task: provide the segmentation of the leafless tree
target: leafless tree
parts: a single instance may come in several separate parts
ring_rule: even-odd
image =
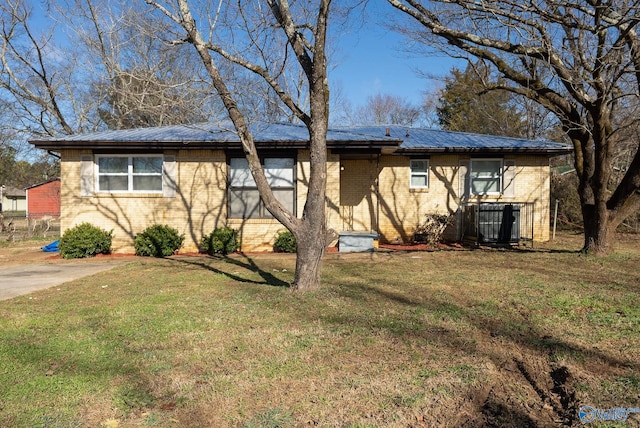
[[[618,0],[603,2],[593,0],[524,2],[511,0],[500,0],[489,2],[470,0],[387,0],[409,21],[404,34],[420,42],[425,43],[457,56],[466,56],[472,63],[482,59],[501,78],[499,87],[537,102],[555,115],[575,149],[575,165],[579,178],[579,192],[584,222],[584,251],[595,254],[609,251],[616,227],[640,206],[640,152],[634,151],[629,167],[615,188],[610,190],[613,178],[613,155],[616,147],[626,141],[622,130],[629,126],[617,120],[622,112],[637,102],[640,90],[640,42],[637,32],[640,10],[637,0]]]
[[[51,0],[35,20],[30,0],[9,0],[0,6],[0,99],[5,107],[5,121],[19,136],[24,134],[44,136],[90,132],[103,128],[122,128],[202,121],[218,114],[221,104],[212,102],[211,83],[201,77],[202,68],[192,66],[195,55],[191,49],[168,49],[156,36],[159,29],[143,17],[148,7],[141,3],[130,4],[100,0]]]
[[[420,120],[421,112],[419,107],[413,105],[409,102],[401,97],[388,94],[379,94],[368,97],[365,104],[359,111],[358,117],[360,123],[403,125],[410,126],[414,125]]]
[[[413,105],[408,101],[399,96],[379,93],[367,98],[364,104],[354,108],[349,103],[345,102],[341,105],[341,124],[360,125],[396,125],[411,126],[421,123],[423,114],[421,107]]]
[[[59,133],[74,134],[73,114],[73,102],[66,90],[69,76],[73,73],[73,56],[68,56],[62,61],[62,52],[56,45],[54,40],[55,26],[34,26],[31,19],[32,10],[21,0],[8,0],[0,5],[0,95],[6,103],[10,120],[17,131],[50,136]]]
[[[57,16],[60,21],[73,23],[68,30],[72,32],[71,39],[77,41],[83,58],[93,58],[82,62],[89,79],[91,97],[97,105],[92,112],[96,123],[114,129],[200,122],[217,115],[221,106],[213,101],[210,85],[193,65],[197,58],[191,49],[170,49],[156,35],[166,30],[161,23],[146,19],[147,8],[144,4],[117,2],[101,0],[57,0]]]
[[[202,4],[183,0],[145,0],[181,28],[182,36],[174,43],[191,43],[197,51],[224,105],[241,141],[246,158],[264,204],[271,214],[295,235],[298,250],[293,288],[301,290],[314,289],[320,287],[320,264],[325,251],[327,234],[325,212],[327,148],[326,141],[329,113],[329,93],[327,75],[326,42],[331,0],[322,0],[290,3],[286,0],[232,1],[221,0],[217,3]],[[249,114],[242,109],[238,95],[233,93],[233,82],[220,71],[223,63],[236,65],[243,73],[257,77],[258,86],[266,85],[277,98],[279,105],[284,107],[308,129],[310,144],[310,172],[307,196],[302,215],[299,219],[276,199],[266,179],[248,122]],[[288,85],[296,76],[303,76],[305,97],[299,83]]]
[[[437,128],[439,124],[437,116],[437,107],[438,103],[439,95],[441,88],[435,87],[431,89],[424,92],[422,98],[421,102],[421,106],[423,121],[424,126],[431,128]]]

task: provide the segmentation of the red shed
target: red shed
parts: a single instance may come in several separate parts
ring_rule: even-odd
[[[48,216],[56,219],[60,217],[61,196],[60,192],[61,186],[61,180],[58,178],[32,186],[26,190],[27,208],[27,217],[31,219],[39,219]]]

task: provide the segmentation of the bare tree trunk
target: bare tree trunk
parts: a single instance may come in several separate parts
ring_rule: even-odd
[[[611,230],[608,210],[600,204],[583,204],[582,208],[584,228],[584,244],[582,252],[589,254],[600,255],[609,253],[612,249],[611,241],[612,235],[616,232]]]
[[[303,291],[319,289],[321,284],[321,262],[325,252],[326,243],[325,242],[326,230],[325,222],[306,222],[296,235],[297,251],[295,274],[293,289]]]
[[[329,90],[326,72],[326,57],[324,52],[329,5],[328,1],[322,1],[320,8],[320,12],[318,16],[315,53],[309,79],[310,105],[310,120],[306,123],[310,136],[310,174],[308,191],[300,229],[301,233],[296,236],[298,252],[296,263],[296,272],[295,281],[293,285],[294,289],[307,290],[320,288],[320,270],[327,243],[326,212],[327,154],[326,141],[329,113]]]
[[[300,25],[295,22],[287,0],[266,0],[275,20],[286,37],[282,50],[288,45],[293,51],[298,64],[308,82],[309,98],[309,113],[305,112],[305,106],[296,104],[293,97],[280,85],[280,79],[270,75],[267,68],[251,63],[248,59],[235,56],[216,44],[205,41],[192,15],[188,0],[176,0],[180,10],[178,16],[155,0],[145,0],[182,27],[201,58],[209,76],[224,105],[241,141],[243,150],[263,203],[269,212],[296,236],[297,250],[294,290],[307,290],[320,288],[320,268],[326,245],[326,224],[325,203],[327,175],[326,169],[327,153],[326,140],[329,112],[329,95],[325,49],[330,0],[320,0],[312,16],[317,19],[314,25],[308,24]],[[305,125],[309,133],[310,159],[310,171],[306,202],[301,218],[297,217],[280,203],[274,195],[265,176],[251,131],[238,101],[219,70],[211,52],[216,53],[231,63],[248,70],[267,83],[291,113]],[[261,21],[266,28],[272,28],[272,24],[260,16]],[[312,29],[312,39],[308,40],[305,33],[308,28]]]
[[[619,184],[612,180],[614,148],[625,142],[625,128],[636,122],[637,114],[633,108],[637,103],[640,83],[640,37],[638,30],[638,3],[615,2],[604,5],[597,2],[564,2],[562,8],[553,7],[526,8],[517,0],[496,0],[488,3],[469,0],[387,0],[392,6],[413,18],[416,27],[397,25],[398,30],[419,43],[428,43],[453,57],[462,56],[471,62],[479,60],[488,65],[497,83],[492,86],[527,98],[555,115],[575,149],[575,166],[579,180],[579,194],[585,227],[583,251],[595,254],[611,252],[611,243],[615,238],[615,227],[640,207],[640,149],[633,147],[633,159]]]
[[[581,147],[583,155],[582,169],[579,174],[580,182],[579,189],[583,214],[584,232],[584,241],[583,252],[596,255],[606,254],[612,250],[611,242],[615,234],[615,228],[611,228],[611,213],[607,205],[609,198],[609,191],[608,187],[610,183],[612,170],[611,165],[611,148],[614,142],[611,133],[611,122],[608,115],[603,113],[605,108],[601,107],[592,109],[591,114],[593,121],[592,131],[590,135],[582,135]]]

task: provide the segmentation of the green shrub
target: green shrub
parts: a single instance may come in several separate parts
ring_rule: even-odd
[[[212,233],[203,237],[201,244],[203,251],[211,255],[218,254],[225,255],[237,251],[240,247],[240,242],[238,236],[238,231],[227,227],[220,227],[215,229]]]
[[[167,225],[161,225],[157,224],[149,227],[140,234],[135,237],[134,242],[134,247],[136,251],[136,255],[142,256],[165,257],[172,255],[182,246],[184,239],[184,235],[180,235],[177,230]]]
[[[288,230],[283,231],[279,231],[274,243],[274,251],[278,252],[291,253],[295,253],[297,250],[297,246],[295,236]]]
[[[59,248],[61,256],[66,259],[91,257],[100,254],[109,254],[111,247],[113,230],[108,232],[89,223],[85,222],[65,231],[60,239]]]

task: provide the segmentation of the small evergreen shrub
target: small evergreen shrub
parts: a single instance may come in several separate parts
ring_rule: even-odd
[[[297,246],[295,236],[288,230],[283,231],[279,231],[274,243],[274,251],[278,252],[291,253],[295,253],[297,250]]]
[[[220,227],[215,229],[210,234],[203,237],[201,244],[203,251],[210,255],[219,254],[225,255],[237,251],[240,247],[240,242],[238,236],[238,231],[227,227]]]
[[[180,235],[177,230],[167,225],[161,225],[157,224],[149,227],[140,234],[135,237],[134,242],[134,247],[136,251],[136,255],[142,256],[165,257],[172,255],[182,246],[184,239],[184,235]]]
[[[59,246],[60,253],[62,257],[67,259],[92,257],[98,254],[109,254],[111,247],[113,230],[108,232],[89,223],[85,222],[65,231],[60,239]]]

